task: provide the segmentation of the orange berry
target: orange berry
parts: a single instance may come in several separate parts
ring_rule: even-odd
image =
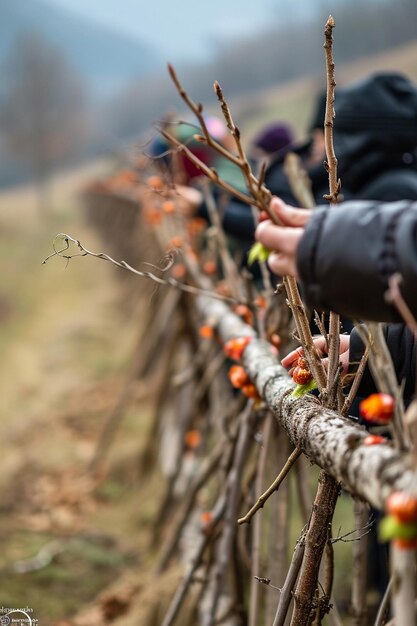
[[[136,182],[137,178],[136,172],[135,171],[126,169],[119,172],[118,177],[118,181],[121,183],[130,184]]]
[[[309,366],[307,359],[306,359],[303,357],[299,357],[297,361],[297,366],[303,369],[310,369]]]
[[[364,438],[363,443],[366,446],[376,445],[385,443],[387,442],[386,438],[380,435],[372,434]]]
[[[199,334],[202,338],[207,339],[211,339],[214,335],[214,331],[212,327],[208,325],[204,325],[199,328]]]
[[[250,384],[243,385],[241,388],[242,393],[248,398],[257,399],[260,397],[256,388],[254,384],[252,383],[248,383]]]
[[[217,269],[217,264],[212,260],[208,260],[203,263],[203,269],[204,273],[211,275],[216,273]]]
[[[404,550],[407,549],[413,549],[413,550],[417,548],[417,536],[416,538],[410,539],[397,538],[393,540],[393,545],[394,543],[395,548]]]
[[[162,220],[162,216],[160,212],[155,208],[148,208],[145,213],[145,218],[148,223],[152,225],[156,225],[160,224]]]
[[[168,247],[170,247],[181,248],[183,245],[183,239],[179,236],[174,236],[170,241],[168,245]]]
[[[188,232],[191,237],[197,235],[207,227],[207,223],[205,219],[201,217],[196,217],[191,219],[190,219],[187,224],[187,228]]]
[[[251,382],[247,373],[243,367],[239,365],[235,365],[230,368],[228,373],[230,381],[233,387],[237,388],[241,388]]]
[[[162,203],[161,207],[164,213],[168,214],[172,214],[175,212],[176,208],[175,202],[168,200]]]
[[[186,276],[187,272],[186,266],[183,264],[177,264],[176,266],[175,264],[171,270],[171,273],[172,277],[178,280],[178,279],[182,279]]]
[[[360,413],[364,420],[371,423],[381,424],[385,424],[391,421],[394,412],[395,404],[394,399],[391,395],[383,393],[376,393],[371,395],[360,403]]]
[[[253,316],[252,312],[249,308],[249,307],[243,304],[240,304],[236,306],[235,311],[236,315],[237,315],[243,319],[247,324],[251,325],[253,322]]]
[[[163,179],[159,176],[155,175],[154,176],[150,176],[147,181],[148,184],[151,189],[159,192],[163,190],[165,186]]]
[[[224,344],[224,351],[227,356],[232,359],[237,361],[241,360],[243,352],[246,347],[251,341],[251,337],[239,337],[231,339]]]
[[[387,498],[386,507],[387,512],[397,518],[400,522],[407,523],[412,523],[417,521],[417,498],[400,491],[394,492]]]
[[[312,379],[312,375],[310,371],[310,370],[302,368],[297,366],[294,370],[292,377],[295,383],[296,383],[300,385],[305,385],[309,383]]]
[[[255,298],[255,304],[258,308],[262,309],[266,308],[267,303],[265,297],[261,295],[260,295]]]
[[[192,449],[193,450],[199,447],[201,443],[201,435],[199,431],[197,430],[190,430],[185,433],[185,444],[188,449]]]
[[[203,529],[203,530],[207,530],[208,528],[211,524],[213,520],[213,513],[210,511],[205,511],[201,514],[200,518]]]

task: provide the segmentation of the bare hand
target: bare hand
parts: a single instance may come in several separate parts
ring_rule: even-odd
[[[299,242],[304,232],[304,228],[311,216],[311,210],[299,209],[291,207],[275,196],[271,201],[270,205],[270,209],[277,217],[283,226],[274,225],[271,220],[264,220],[258,226],[255,232],[255,238],[265,246],[273,251],[268,260],[268,264],[273,272],[279,275],[291,275],[298,278],[296,262],[296,255]]]
[[[340,361],[342,364],[342,376],[348,373],[349,361],[349,353],[350,335],[340,335]],[[282,365],[287,368],[293,368],[296,366],[298,358],[305,355],[302,346],[291,352],[280,361]],[[326,356],[328,352],[327,342],[323,336],[320,336],[313,339],[314,344],[319,353],[319,354],[322,359],[322,363],[326,369],[328,365],[328,359]]]

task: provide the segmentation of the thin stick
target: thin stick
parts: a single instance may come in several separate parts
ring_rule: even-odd
[[[365,370],[368,362],[369,350],[368,346],[362,356],[352,384],[350,388],[349,393],[344,402],[341,412],[342,416],[346,416],[354,399],[356,396]]]
[[[134,268],[125,261],[117,261],[105,253],[94,253],[83,246],[80,241],[65,233],[60,233],[55,236],[55,240],[60,239],[64,239],[64,248],[55,251],[43,260],[44,265],[51,257],[57,256],[69,260],[81,256],[90,256],[107,261],[120,268],[125,269],[138,276],[150,279],[160,285],[171,286],[193,295],[206,295],[215,299],[230,302],[236,304],[239,302],[233,298],[221,295],[207,290],[182,283],[171,277],[164,279],[148,271],[141,271]],[[70,243],[75,244],[81,252],[68,255],[63,254],[70,248]],[[171,267],[173,263],[170,259],[168,267],[161,268],[163,272]]]
[[[326,97],[326,106],[324,130],[326,157],[327,161],[326,166],[329,178],[329,194],[323,197],[332,205],[336,205],[340,188],[340,181],[337,174],[337,160],[334,149],[333,138],[333,122],[335,115],[334,107],[335,95],[334,90],[336,85],[334,73],[333,44],[333,37],[332,33],[335,26],[335,22],[332,16],[329,17],[325,27],[325,41],[324,45],[326,60],[327,92]],[[328,357],[329,359],[327,384],[328,400],[328,406],[334,406],[337,393],[339,402],[341,405],[341,397],[340,378],[338,375],[340,343],[340,319],[338,315],[331,311],[329,325],[329,334]]]
[[[202,187],[205,200],[210,220],[216,231],[216,238],[218,245],[219,252],[226,278],[231,294],[237,298],[242,297],[242,289],[240,277],[236,264],[229,251],[226,237],[223,229],[218,210],[215,203],[215,201],[206,180]]]
[[[400,289],[402,278],[400,274],[396,273],[388,278],[389,289],[385,295],[387,301],[395,305],[398,311],[404,320],[407,326],[414,336],[417,337],[417,322],[407,304],[402,296]]]
[[[353,567],[351,601],[355,626],[365,626],[367,622],[366,593],[368,550],[367,551],[368,542],[366,536],[361,540],[354,542],[353,549]],[[367,524],[369,515],[367,506],[361,502],[357,502],[354,507],[355,525],[358,532]]]
[[[383,626],[387,618],[389,605],[390,596],[392,591],[394,581],[394,577],[391,576],[379,607],[377,615],[375,621],[374,626]]]
[[[283,626],[285,622],[289,607],[292,599],[292,595],[303,560],[305,549],[305,532],[299,539],[294,550],[291,562],[285,582],[282,588],[280,599],[274,619],[273,626]]]
[[[289,182],[291,190],[300,207],[303,207],[307,209],[313,209],[316,205],[314,197],[311,190],[311,181],[306,171],[302,166],[300,157],[293,152],[289,152],[285,157],[284,166],[284,170]]]
[[[224,524],[217,548],[217,555],[213,570],[212,583],[208,605],[202,621],[202,626],[212,626],[215,620],[218,603],[225,575],[229,562],[236,528],[235,521],[239,503],[242,474],[250,443],[250,438],[254,422],[254,415],[252,403],[248,402],[242,415],[232,468],[228,474],[226,492],[227,503]]]
[[[249,606],[249,626],[256,626],[258,617],[258,605],[260,588],[256,581],[260,573],[260,555],[261,545],[262,519],[259,515],[255,521],[252,531],[252,554],[251,583]],[[269,412],[264,425],[262,436],[262,448],[258,463],[255,488],[258,493],[262,488],[265,471],[269,439],[270,439],[273,417]]]
[[[238,524],[250,523],[251,520],[258,510],[259,510],[263,507],[265,503],[274,492],[278,490],[281,484],[288,474],[293,465],[302,453],[299,448],[295,448],[294,450],[287,460],[282,470],[273,482],[264,493],[260,496],[255,504],[244,517],[238,519]]]
[[[165,616],[161,626],[172,626],[182,605],[190,585],[193,581],[194,573],[200,564],[201,560],[206,549],[212,540],[214,535],[210,532],[206,532],[200,539],[191,562],[188,567],[186,574],[178,588]],[[212,530],[223,517],[226,509],[227,499],[223,493],[218,500],[213,511],[213,518],[211,524]]]
[[[320,565],[324,549],[327,543],[330,526],[340,489],[338,483],[322,469],[320,473],[318,488],[306,537],[306,547],[302,566],[294,597],[295,605],[290,626],[305,626],[309,623],[315,592],[317,587]]]

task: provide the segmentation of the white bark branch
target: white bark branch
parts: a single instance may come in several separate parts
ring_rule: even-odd
[[[291,395],[294,385],[286,370],[277,361],[268,342],[256,338],[255,331],[229,310],[225,304],[201,295],[197,300],[197,306],[203,316],[216,322],[219,335],[223,341],[239,336],[250,336],[254,338],[245,350],[243,357],[243,364],[264,400],[295,446],[300,447],[310,459],[336,479],[353,495],[361,498],[370,503],[376,508],[383,509],[386,498],[393,491],[400,490],[417,497],[417,471],[413,470],[408,457],[397,451],[389,444],[370,446],[363,445],[363,440],[368,434],[364,428],[333,411],[318,405],[316,399],[310,395],[295,399]]]

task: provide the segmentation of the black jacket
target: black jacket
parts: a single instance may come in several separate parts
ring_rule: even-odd
[[[398,272],[403,276],[402,295],[417,318],[417,202],[402,201],[384,204],[370,201],[350,201],[331,208],[321,207],[314,211],[298,247],[297,256],[297,265],[304,289],[304,296],[311,307],[320,310],[334,310],[351,318],[393,322],[402,322],[396,308],[385,300],[389,276]]]
[[[417,202],[404,201],[386,204],[352,201],[331,209],[321,208],[314,212],[301,240],[297,252],[297,265],[303,284],[305,297],[310,305],[317,309],[331,309],[349,317],[379,321],[400,322],[388,324],[384,330],[385,336],[399,382],[405,381],[404,399],[407,405],[413,396],[416,377],[416,344],[411,332],[407,329],[394,306],[388,303],[385,298],[389,276],[397,272],[404,278],[401,287],[402,295],[413,314],[417,318]],[[356,329],[351,332],[349,360],[352,364],[359,361],[364,348]],[[363,398],[376,390],[370,372],[366,370],[357,395]]]

